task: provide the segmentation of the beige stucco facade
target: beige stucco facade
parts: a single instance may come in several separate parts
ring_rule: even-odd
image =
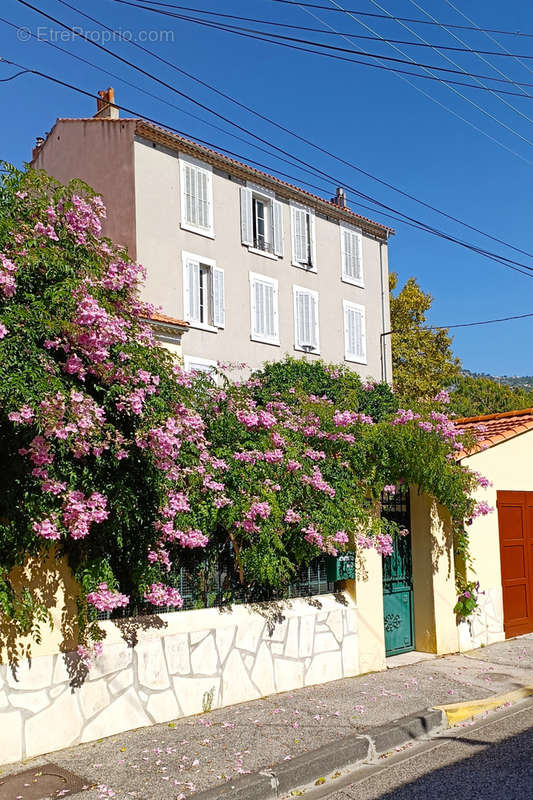
[[[103,232],[118,243],[126,246],[133,257],[148,269],[142,297],[160,307],[163,314],[178,319],[187,319],[184,285],[184,254],[192,254],[224,270],[225,325],[217,327],[191,324],[183,343],[185,364],[191,361],[244,363],[250,369],[288,355],[345,364],[363,377],[392,381],[390,337],[381,335],[390,330],[388,279],[388,245],[389,229],[313,195],[137,119],[59,119],[36,154],[32,164],[64,182],[80,177],[102,195],[108,211]],[[240,189],[253,181],[281,204],[283,257],[242,245],[241,237]],[[212,193],[212,232],[202,233],[184,226],[180,160],[193,156],[209,170]],[[279,343],[259,341],[251,335],[252,302],[250,280],[254,274],[277,280]],[[290,204],[303,203],[314,215],[314,246],[316,254],[314,270],[293,266],[293,236]],[[307,355],[296,343],[294,297],[295,287],[317,293],[318,347]],[[354,227],[361,232],[362,280],[359,286],[342,279],[341,225]],[[346,355],[345,303],[364,310],[366,355],[356,360]]]
[[[299,286],[318,292],[319,334],[319,351],[307,358],[321,357],[328,362],[343,363],[345,355],[343,304],[345,300],[366,307],[367,363],[348,363],[363,377],[391,379],[390,351],[382,368],[381,333],[390,329],[389,320],[387,244],[363,234],[364,288],[342,281],[340,226],[338,221],[316,214],[316,272],[293,266],[291,256],[291,221],[289,201],[283,200],[284,256],[277,258],[268,253],[253,252],[241,242],[239,189],[245,182],[219,170],[213,170],[213,209],[214,237],[186,230],[180,226],[180,153],[137,137],[135,144],[135,201],[137,218],[136,247],[139,261],[147,268],[146,297],[163,308],[163,313],[186,319],[182,253],[192,253],[215,262],[225,272],[225,292],[226,320],[224,329],[202,330],[192,325],[184,342],[183,355],[227,362],[245,363],[251,368],[259,367],[263,362],[277,360],[288,354],[299,358],[304,354],[295,347],[293,297],[293,286]],[[278,280],[279,314],[279,345],[252,341],[251,334],[250,272]]]

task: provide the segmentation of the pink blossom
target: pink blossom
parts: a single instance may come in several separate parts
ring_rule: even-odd
[[[183,606],[183,600],[178,590],[174,588],[166,586],[161,583],[153,583],[150,588],[143,595],[144,599],[154,605],[162,607],[169,606],[180,608]]]
[[[51,518],[45,519],[40,522],[34,522],[32,526],[35,533],[38,536],[45,539],[56,540],[60,538],[60,533],[57,527],[57,522],[54,516]]]
[[[4,324],[0,322],[0,340],[4,338],[9,334],[9,330],[8,329]]]
[[[95,591],[88,593],[86,597],[87,601],[96,608],[101,611],[112,611],[120,607],[124,607],[129,604],[129,597],[118,592],[114,592],[108,588],[107,583],[101,582]]]
[[[296,523],[301,521],[301,517],[299,513],[292,509],[288,509],[285,514],[284,521],[290,523]]]

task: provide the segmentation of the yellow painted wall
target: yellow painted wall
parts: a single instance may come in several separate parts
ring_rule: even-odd
[[[479,488],[475,496],[478,501],[486,501],[495,511],[484,517],[478,517],[468,529],[470,540],[470,550],[473,561],[472,567],[467,567],[467,580],[479,580],[481,590],[487,593],[480,599],[488,603],[487,614],[494,619],[488,619],[487,642],[503,639],[503,609],[501,585],[501,570],[498,519],[496,504],[498,490],[517,491],[533,491],[533,431],[529,431],[464,459],[463,464],[487,477],[494,485],[486,489]]]
[[[434,499],[425,494],[419,494],[413,486],[410,494],[414,611],[415,649],[419,651],[442,654],[456,652],[459,648],[456,617],[453,611],[456,602],[455,571],[453,556],[453,541],[450,516]]]
[[[358,610],[359,673],[363,674],[368,672],[381,670],[385,669],[385,653],[383,605],[382,557],[373,550],[367,550],[356,555],[356,581],[347,581],[347,589],[355,598]]]
[[[56,548],[52,547],[43,558],[29,558],[24,567],[15,567],[10,574],[15,591],[19,593],[23,587],[28,588],[37,599],[44,604],[49,611],[52,619],[53,627],[47,622],[43,622],[38,625],[41,641],[37,643],[31,635],[21,636],[15,624],[0,617],[0,663],[15,662],[22,658],[41,656],[75,650],[77,643],[77,635],[76,628],[78,588],[65,558],[58,558]]]

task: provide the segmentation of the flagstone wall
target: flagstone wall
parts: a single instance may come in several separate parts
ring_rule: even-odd
[[[272,694],[359,674],[358,613],[352,598],[343,594],[225,609],[205,609],[100,623],[106,632],[103,653],[88,672],[73,653],[46,654],[0,667],[0,762],[4,764],[144,726],[196,714]]]

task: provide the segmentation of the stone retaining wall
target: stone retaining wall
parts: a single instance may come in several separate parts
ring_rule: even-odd
[[[359,674],[357,609],[350,597],[327,595],[282,603],[235,607],[230,610],[207,609],[101,623],[106,632],[103,653],[87,673],[73,653],[44,655],[9,666],[0,666],[0,762],[4,764],[144,726],[183,717],[277,693]]]

